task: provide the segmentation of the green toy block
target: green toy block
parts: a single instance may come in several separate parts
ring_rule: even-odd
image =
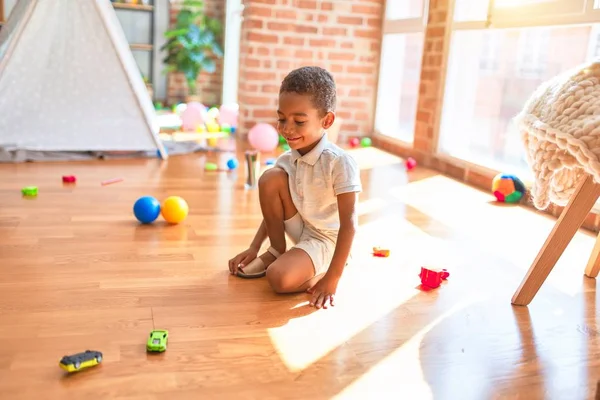
[[[37,196],[38,194],[38,188],[35,186],[30,186],[22,188],[22,194],[25,196]]]

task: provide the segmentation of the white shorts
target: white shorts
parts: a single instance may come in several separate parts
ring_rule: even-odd
[[[328,235],[315,229],[309,225],[305,225],[300,213],[296,213],[292,218],[284,221],[286,234],[295,245],[291,248],[296,248],[304,250],[312,260],[316,276],[325,273],[329,267],[335,250],[337,235]]]

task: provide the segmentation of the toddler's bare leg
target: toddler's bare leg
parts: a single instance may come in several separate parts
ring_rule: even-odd
[[[305,291],[316,283],[322,278],[324,274],[316,275],[312,260],[308,254],[303,249],[293,248],[272,263],[270,267],[267,271],[267,278],[274,291],[278,293],[292,293]]]
[[[286,250],[285,226],[284,221],[293,217],[297,212],[292,200],[289,188],[288,175],[282,168],[273,168],[264,172],[259,181],[259,196],[261,208],[271,246],[282,255]],[[260,256],[267,267],[276,259],[271,253],[266,252]]]

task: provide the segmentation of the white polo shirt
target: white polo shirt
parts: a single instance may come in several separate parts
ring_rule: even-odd
[[[326,233],[336,234],[340,226],[337,201],[337,195],[350,192],[361,192],[360,170],[355,160],[345,151],[336,145],[328,141],[325,133],[316,146],[308,153],[303,156],[296,150],[292,149],[280,155],[274,166],[284,169],[289,177],[289,183],[292,200],[303,220],[317,229]]]

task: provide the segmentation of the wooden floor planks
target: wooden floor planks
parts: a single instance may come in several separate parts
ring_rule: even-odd
[[[353,260],[340,284],[336,308],[318,311],[307,307],[308,295],[274,295],[264,279],[243,281],[227,274],[227,260],[248,245],[261,219],[257,193],[243,189],[245,171],[207,172],[202,169],[206,160],[217,161],[219,154],[199,154],[171,157],[166,163],[156,159],[64,163],[0,164],[0,399],[74,398],[125,399],[343,399],[389,398],[432,399],[594,399],[600,372],[600,329],[596,307],[596,281],[582,275],[595,239],[590,233],[579,232],[529,308],[511,306],[510,298],[555,221],[526,208],[494,205],[490,195],[423,168],[407,173],[400,159],[371,148],[353,151],[361,166],[364,189],[359,210],[361,227],[353,251]],[[150,226],[139,226],[132,216],[133,202],[142,195],[185,197],[190,206],[190,217],[180,225],[170,226],[160,221]],[[63,355],[88,349],[103,351],[105,359],[101,366],[67,377],[57,365]],[[451,275],[440,289],[424,291],[417,278],[421,264],[449,269]],[[169,350],[159,356],[145,353],[145,340],[153,327],[170,330]],[[389,259],[372,258],[369,251],[376,245],[390,246],[392,253]],[[36,199],[21,198],[20,187],[35,184],[41,189]],[[67,186],[60,181],[63,174],[77,175],[78,183]],[[124,182],[102,187],[100,181],[123,176]]]

